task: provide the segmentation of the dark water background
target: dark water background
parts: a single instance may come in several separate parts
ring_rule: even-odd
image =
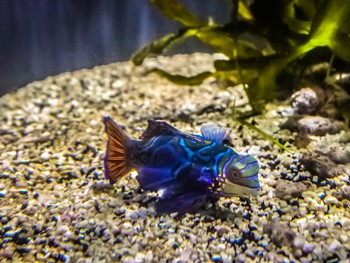
[[[176,32],[180,24],[163,17],[159,11],[146,0],[0,0],[0,96],[35,80],[39,80],[51,75],[83,68],[90,68],[94,66],[120,61],[128,60],[133,52],[152,40],[169,33]],[[181,0],[184,4],[204,21],[210,16],[214,17],[216,21],[225,23],[229,20],[229,5],[228,0]],[[189,53],[195,51],[211,51],[211,49],[203,45],[198,41],[194,39],[190,41],[182,43],[170,53]]]

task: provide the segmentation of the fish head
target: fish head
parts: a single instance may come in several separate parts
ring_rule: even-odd
[[[223,194],[227,196],[231,196],[235,195],[242,196],[257,196],[259,192],[260,188],[259,177],[258,179],[259,164],[256,158],[250,155],[242,155],[238,154],[235,156],[233,156],[228,160],[223,169],[223,175],[224,179],[221,188]]]

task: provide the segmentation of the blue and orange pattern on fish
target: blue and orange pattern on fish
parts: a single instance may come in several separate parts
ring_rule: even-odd
[[[195,210],[206,201],[208,197],[216,199],[233,196],[256,196],[260,188],[258,176],[259,164],[253,156],[239,154],[223,143],[227,135],[225,130],[215,125],[206,125],[201,128],[201,135],[184,133],[163,121],[148,121],[148,126],[138,141],[127,136],[119,125],[108,116],[104,118],[105,129],[108,136],[107,148],[104,161],[105,169],[105,177],[112,183],[117,182],[134,168],[138,173],[137,179],[142,189],[152,191],[162,190],[162,194],[156,204],[156,209],[159,213],[184,212]]]

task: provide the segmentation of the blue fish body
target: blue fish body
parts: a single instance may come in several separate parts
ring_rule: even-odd
[[[177,212],[185,212],[194,210],[204,203],[208,196],[217,200],[221,197],[257,195],[260,188],[258,176],[259,165],[256,159],[250,155],[241,155],[223,143],[227,131],[214,125],[203,126],[199,135],[184,133],[163,121],[148,121],[148,127],[138,140],[131,139],[122,130],[120,126],[109,117],[105,117],[104,121],[106,132],[108,136],[107,148],[104,161],[105,167],[105,177],[113,183],[118,181],[132,169],[138,170],[138,181],[142,189],[152,191],[163,191],[162,195],[156,204],[156,210],[161,213]]]

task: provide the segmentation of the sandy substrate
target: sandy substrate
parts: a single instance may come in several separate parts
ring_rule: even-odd
[[[243,127],[233,120],[233,105],[243,111],[247,102],[241,89],[230,87],[225,89],[213,79],[208,79],[199,87],[177,86],[153,74],[147,74],[147,69],[156,65],[181,74],[192,74],[211,69],[213,57],[196,54],[191,56],[180,56],[148,60],[143,67],[135,67],[129,62],[113,64],[92,69],[66,73],[30,84],[14,93],[3,96],[0,101],[0,262],[212,262],[297,262],[346,261],[350,254],[350,212],[349,163],[330,162],[326,161],[341,149],[347,153],[350,137],[348,132],[342,131],[333,135],[311,136],[312,141],[308,148],[309,153],[333,172],[318,174],[310,174],[301,163],[305,159],[294,145],[295,134],[287,130],[282,130],[278,127],[292,112],[288,105],[267,105],[267,111],[254,119],[264,131],[272,135],[292,149],[293,153],[284,152],[247,127]],[[146,193],[139,189],[135,175],[128,176],[116,186],[112,186],[104,179],[102,161],[106,140],[102,119],[104,115],[110,115],[125,126],[128,133],[137,139],[147,124],[146,119],[164,119],[185,132],[198,133],[201,125],[210,122],[225,127],[230,131],[235,151],[253,154],[260,162],[260,178],[262,189],[258,197],[247,200],[236,198],[223,198],[214,205],[209,204],[196,214],[156,216],[154,208],[158,193]]]

